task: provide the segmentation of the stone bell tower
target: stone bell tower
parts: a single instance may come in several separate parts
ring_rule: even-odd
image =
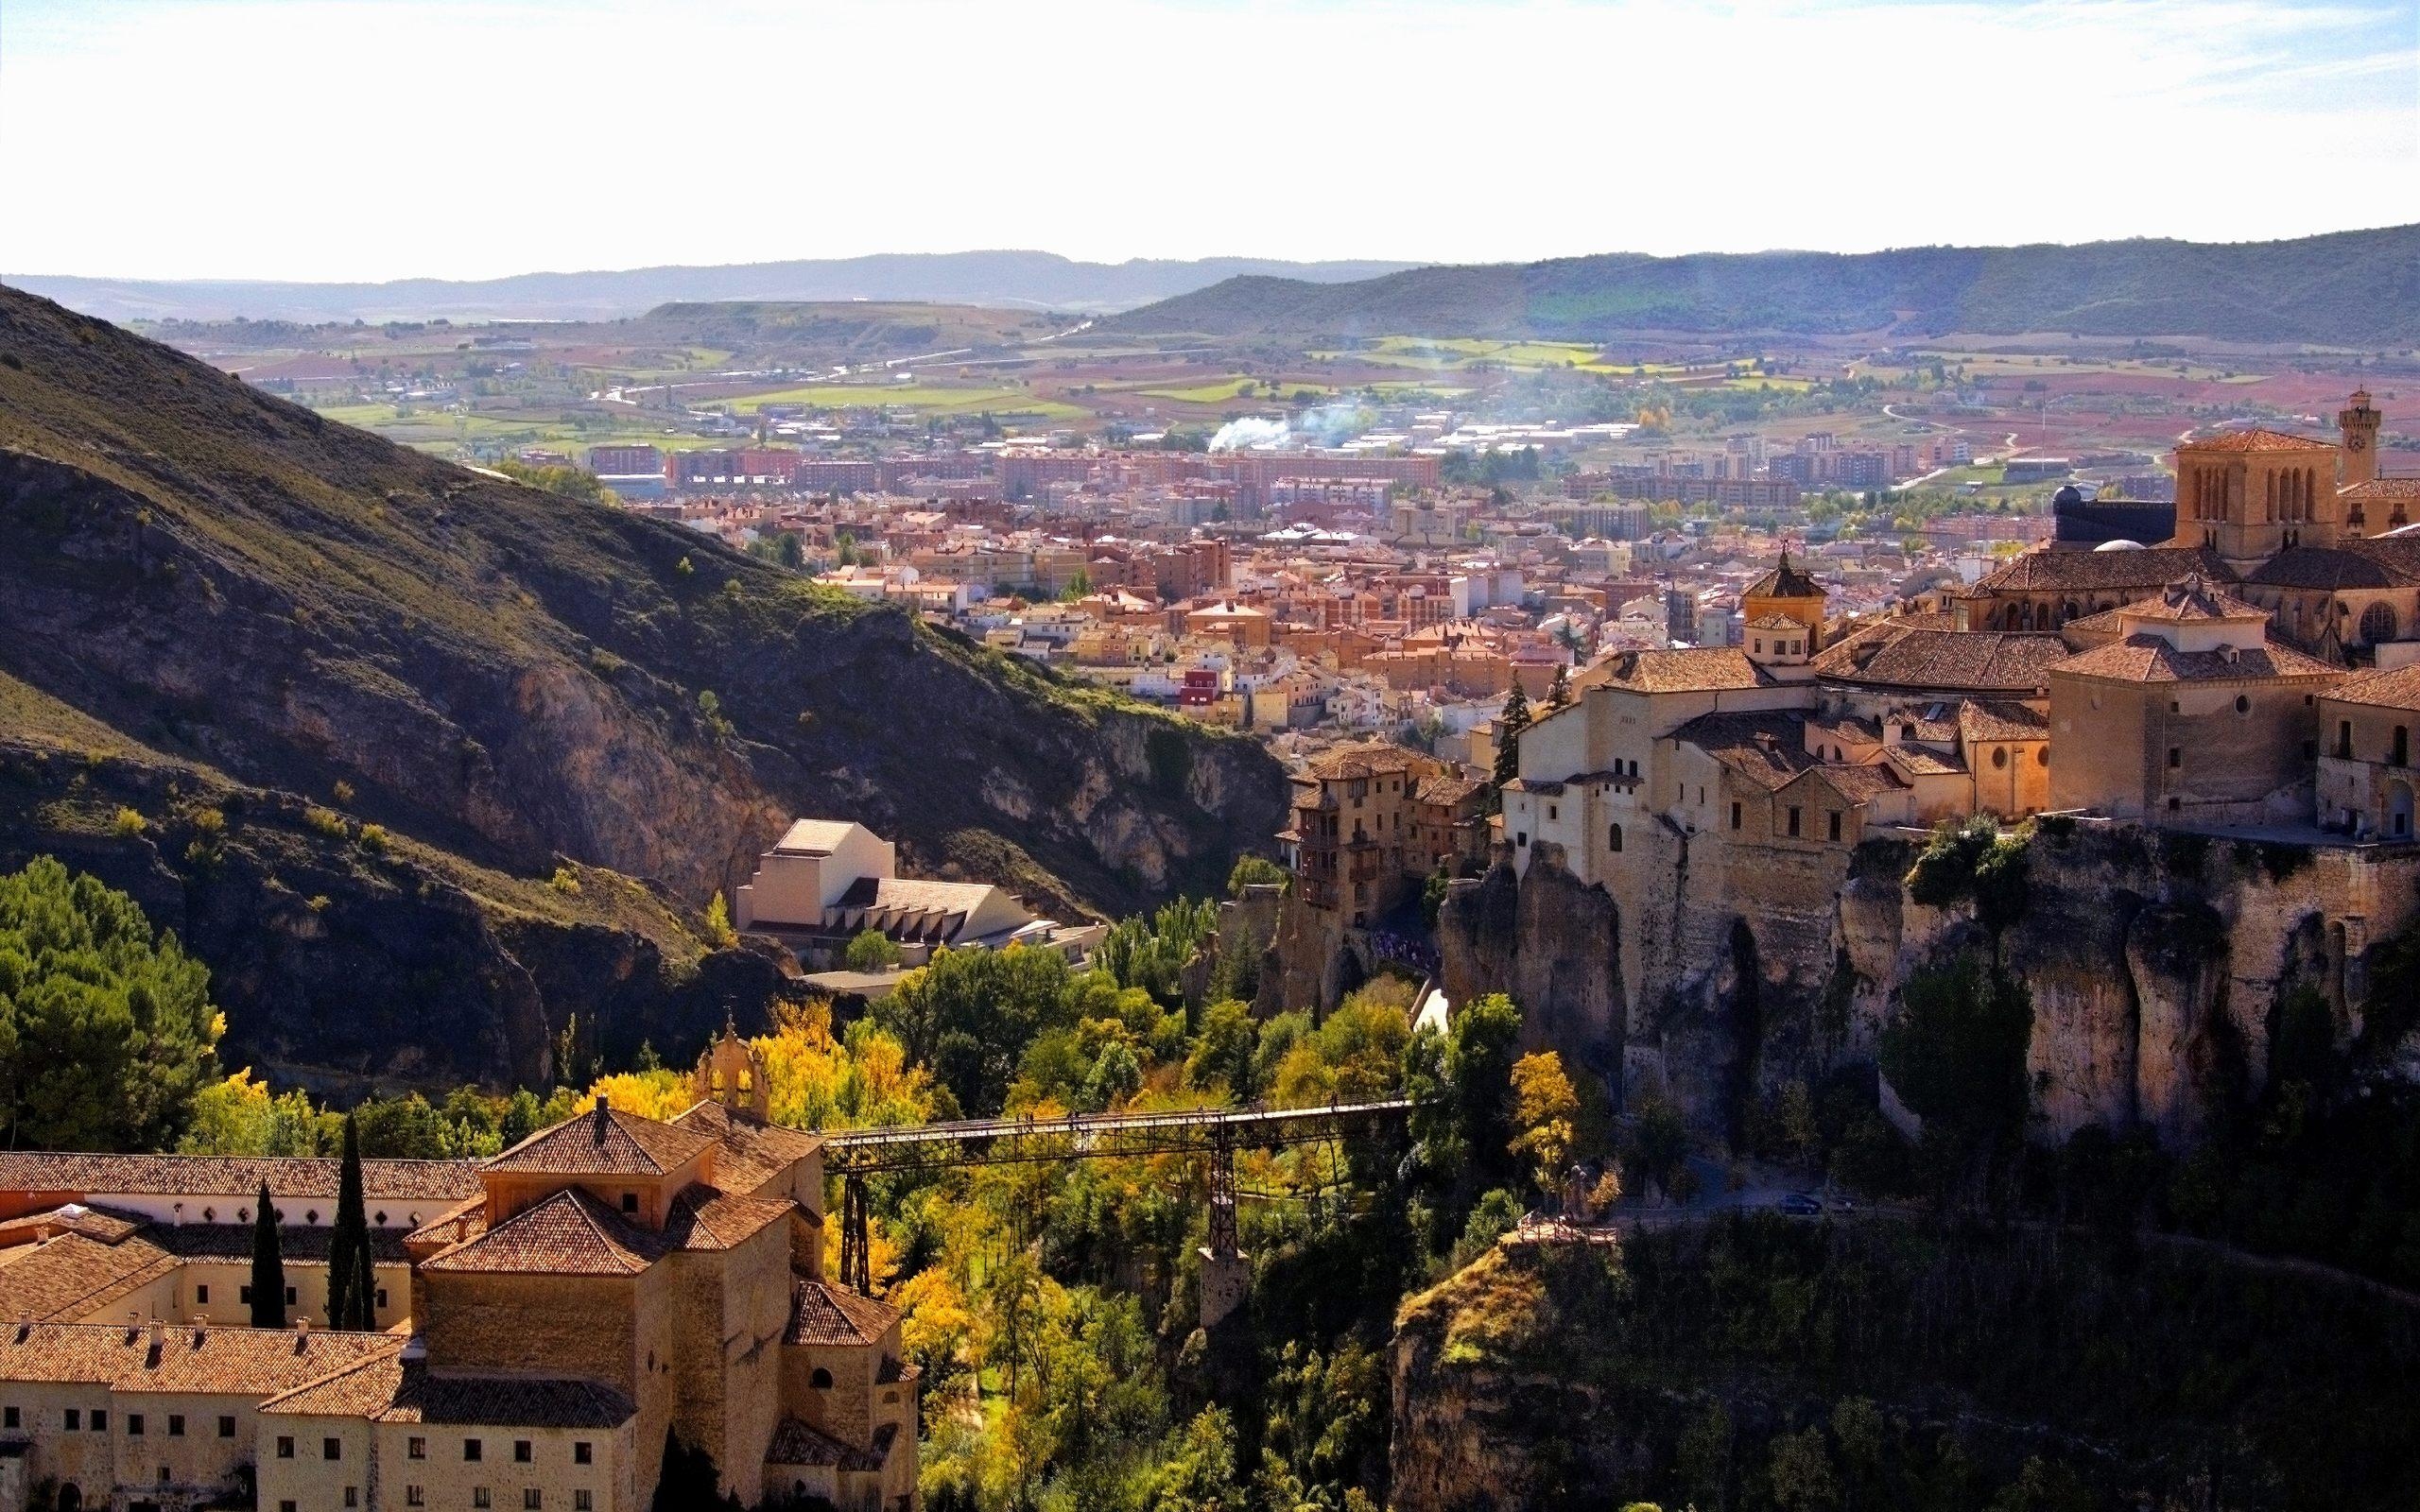
[[[729,1018],[721,1035],[701,1054],[696,1070],[697,1080],[706,1098],[725,1108],[748,1115],[761,1123],[769,1120],[769,1090],[762,1058],[749,1042],[740,1037]]]
[[[2371,404],[2371,395],[2364,389],[2352,393],[2346,408],[2340,410],[2337,419],[2342,437],[2339,486],[2348,488],[2376,480],[2378,474],[2377,442],[2383,415]]]

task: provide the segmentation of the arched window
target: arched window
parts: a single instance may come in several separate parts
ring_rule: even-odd
[[[2249,713],[2251,707],[2251,703],[2248,696],[2238,695],[2234,701],[2235,711],[2239,714]]]
[[[1620,823],[1614,823],[1609,828],[1608,847],[1609,851],[1617,853],[1623,850],[1623,833]]]
[[[2393,607],[2381,602],[2373,604],[2363,611],[2360,621],[2360,634],[2363,641],[2374,644],[2394,640],[2397,632],[2397,619]]]
[[[819,1366],[812,1373],[810,1380],[811,1386],[817,1389],[830,1389],[834,1383],[831,1372],[826,1368]]]

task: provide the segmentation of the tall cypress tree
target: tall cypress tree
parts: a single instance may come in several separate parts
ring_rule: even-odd
[[[285,1280],[275,1210],[268,1185],[263,1180],[258,1193],[251,1267],[251,1324],[257,1328],[285,1328]]]
[[[338,1194],[329,1250],[328,1319],[330,1328],[366,1330],[374,1327],[374,1290],[371,1280],[370,1248],[356,1118],[348,1112],[343,1128]]]
[[[1497,722],[1495,753],[1493,775],[1495,785],[1500,788],[1518,775],[1518,736],[1532,721],[1525,692],[1515,679]]]

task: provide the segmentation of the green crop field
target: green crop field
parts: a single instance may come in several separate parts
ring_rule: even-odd
[[[902,406],[942,415],[968,416],[987,411],[1034,413],[1054,419],[1079,418],[1088,413],[1078,406],[1042,398],[1022,387],[956,387],[913,383],[890,385],[810,385],[726,400],[733,411],[752,414],[769,404],[795,404],[817,408],[875,407]]]

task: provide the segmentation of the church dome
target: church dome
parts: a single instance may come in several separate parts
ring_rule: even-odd
[[[2096,552],[2138,551],[2146,549],[2141,543],[2131,540],[2118,539],[2101,542],[2091,548]]]
[[[2054,510],[2065,510],[2081,505],[2085,502],[2082,490],[2072,482],[2062,486],[2054,494],[2051,503]]]

